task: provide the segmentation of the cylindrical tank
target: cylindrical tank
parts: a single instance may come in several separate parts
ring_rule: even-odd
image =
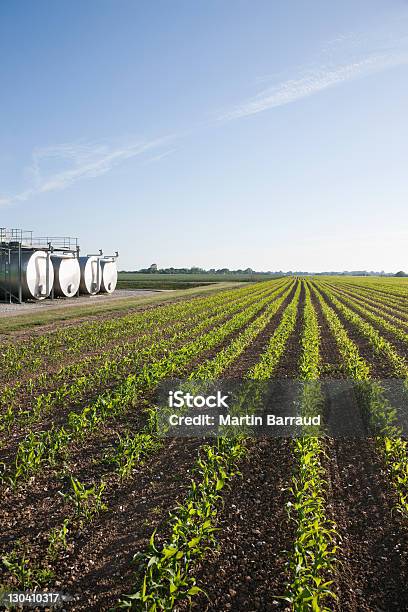
[[[101,282],[101,286],[100,291],[104,293],[114,293],[117,283],[118,276],[117,269],[117,265],[115,260],[107,260],[101,259],[101,269],[102,273]]]
[[[90,295],[94,295],[99,292],[101,284],[101,269],[100,258],[96,256],[91,256],[87,257],[79,257],[80,273],[81,273],[80,280],[80,293]]]
[[[80,272],[80,266],[77,257],[69,256],[59,256],[53,255],[51,257],[54,270],[54,295],[61,297],[71,297],[75,295],[79,289],[81,273]]]
[[[53,285],[54,277],[54,270],[48,252],[41,250],[33,250],[21,249],[21,276],[20,272],[19,250],[17,248],[10,253],[10,266],[9,287],[11,292],[18,297],[19,293],[19,286],[21,281],[22,293],[23,300],[31,299],[42,300],[49,296]]]

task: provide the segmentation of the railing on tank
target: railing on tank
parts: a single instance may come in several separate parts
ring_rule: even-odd
[[[49,247],[56,251],[78,252],[77,251],[79,247],[78,239],[73,237],[59,237],[49,236],[47,237],[32,237],[31,246],[38,248],[45,249]]]
[[[24,230],[17,228],[0,228],[0,245],[7,245],[11,244],[18,243],[22,245],[28,244],[32,244],[33,237],[32,236],[32,231]]]
[[[27,236],[31,232],[24,232],[23,230],[0,228],[0,301],[8,303],[22,303],[22,243],[23,237]],[[11,280],[11,259],[12,253],[17,254],[17,273],[19,281],[17,293],[12,290]]]
[[[32,231],[15,228],[0,228],[0,302],[15,303],[21,304],[23,300],[23,292],[22,288],[23,284],[22,255],[23,251],[31,250],[36,251],[40,250],[47,252],[46,293],[50,290],[49,269],[51,265],[51,253],[71,254],[78,259],[80,251],[78,239],[74,237],[60,236],[34,237]],[[12,289],[11,280],[11,263],[12,257],[17,260],[17,272],[18,286],[17,291]],[[52,287],[49,293],[49,298],[54,299],[54,291]]]

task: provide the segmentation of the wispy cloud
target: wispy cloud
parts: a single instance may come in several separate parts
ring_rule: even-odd
[[[178,150],[175,148],[173,148],[153,156],[145,161],[147,162],[145,163],[156,163],[169,156],[176,152]]]
[[[220,121],[227,121],[249,116],[274,108],[286,105],[343,83],[388,69],[399,65],[408,64],[408,37],[403,37],[393,42],[391,47],[377,42],[376,51],[369,52],[360,50],[360,56],[345,62],[327,62],[323,65],[311,68],[301,69],[296,76],[271,85],[254,96],[237,105],[235,108],[219,114],[217,118]],[[325,53],[329,47],[333,49],[335,45],[352,42],[353,55],[358,55],[356,51],[358,36],[341,36],[325,49]],[[364,41],[360,40],[360,47]]]
[[[47,147],[35,149],[32,154],[32,161],[25,171],[29,186],[15,195],[0,197],[0,206],[4,206],[25,201],[35,195],[64,189],[76,182],[84,179],[97,177],[107,173],[115,167],[129,159],[142,155],[165,146],[175,137],[160,138],[149,141],[139,141],[119,147],[113,147],[106,144],[94,143],[68,143]],[[162,153],[162,158],[169,153]],[[160,158],[158,154],[156,161]]]

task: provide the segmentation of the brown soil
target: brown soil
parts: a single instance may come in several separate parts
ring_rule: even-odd
[[[338,571],[336,579],[336,589],[339,599],[334,609],[340,612],[346,610],[352,612],[400,612],[408,609],[408,534],[406,521],[395,510],[396,501],[394,491],[380,459],[374,440],[346,440],[328,441],[329,458],[327,464],[331,484],[329,500],[330,514],[336,522],[341,538]]]
[[[311,292],[311,300],[317,315],[321,338],[320,347],[320,352],[321,362],[320,367],[321,373],[321,377],[337,379],[346,377],[342,363],[342,359],[335,340],[331,332],[328,324],[321,309],[320,304],[314,292]]]
[[[287,610],[287,605],[276,597],[284,595],[288,580],[287,553],[291,548],[293,540],[293,528],[288,518],[285,506],[288,499],[287,489],[294,469],[290,439],[261,439],[254,443],[249,456],[242,469],[242,477],[234,480],[231,490],[226,494],[219,520],[219,548],[197,567],[195,574],[207,597],[201,596],[197,602],[197,609],[202,610],[220,611]]]
[[[292,333],[289,338],[283,354],[274,372],[272,377],[276,379],[294,379],[298,377],[300,357],[301,355],[301,342],[303,323],[303,316],[305,297],[305,290],[303,284],[302,286],[300,294],[294,331]]]

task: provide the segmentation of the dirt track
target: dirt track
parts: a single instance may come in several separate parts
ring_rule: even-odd
[[[0,303],[0,317],[11,317],[38,312],[43,312],[49,310],[82,306],[87,305],[87,306],[103,304],[125,298],[140,297],[146,297],[160,293],[160,291],[150,290],[118,290],[111,294],[99,294],[92,296],[81,296],[70,299],[57,298],[53,300],[49,300],[26,302],[19,304]]]

